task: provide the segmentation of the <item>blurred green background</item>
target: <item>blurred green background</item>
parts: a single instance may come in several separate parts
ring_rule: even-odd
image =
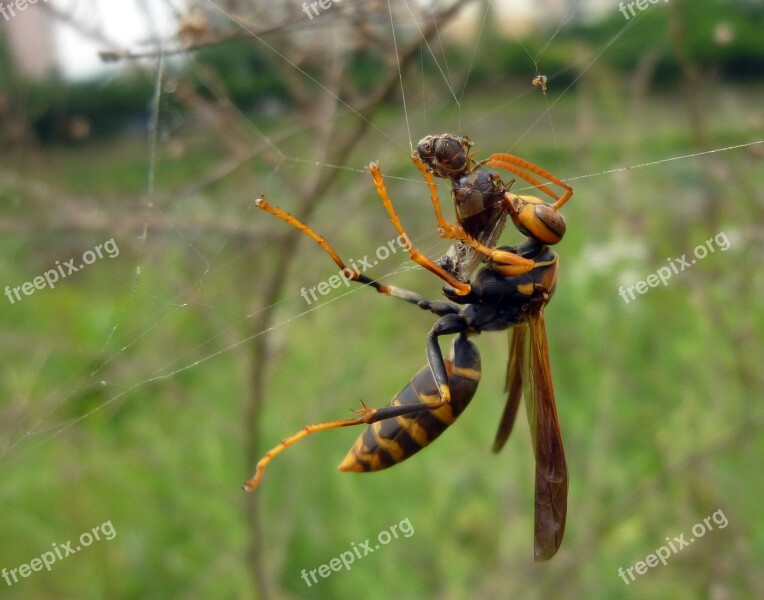
[[[0,376],[0,569],[12,570],[110,520],[117,533],[9,586],[0,578],[0,595],[15,598],[705,598],[764,598],[763,439],[762,424],[764,185],[764,8],[747,0],[659,3],[626,20],[615,2],[431,3],[425,8],[368,1],[339,3],[310,20],[297,3],[171,4],[178,20],[164,47],[175,55],[159,62],[156,41],[127,49],[100,43],[117,62],[88,80],[24,74],[6,31],[39,9],[62,25],[91,31],[59,5],[37,6],[0,26],[0,229],[0,285],[14,288],[113,238],[120,255],[105,258],[13,304],[3,295]],[[361,258],[395,237],[363,166],[378,159],[411,240],[434,258],[449,248],[437,235],[426,186],[409,160],[410,143],[441,130],[469,135],[482,157],[498,151],[515,153],[568,180],[577,192],[564,210],[569,232],[557,249],[562,264],[557,293],[545,311],[557,401],[570,475],[568,524],[561,550],[549,563],[533,563],[533,455],[524,418],[499,456],[489,452],[504,402],[505,334],[482,334],[483,381],[469,409],[434,445],[393,469],[374,474],[340,474],[335,468],[362,430],[341,430],[312,436],[278,457],[253,495],[239,489],[264,451],[306,424],[348,416],[361,403],[383,406],[425,362],[423,341],[435,317],[362,288],[338,289],[309,307],[299,293],[336,273],[336,266],[311,242],[253,205],[258,195],[304,218],[346,258]],[[300,576],[407,518],[414,531],[309,587]],[[618,293],[722,232],[731,243],[627,304]],[[727,521],[627,585],[617,574],[721,509]],[[440,282],[398,252],[368,274],[437,299]],[[537,73],[548,76],[547,96],[530,84]],[[508,228],[503,243],[521,239]]]

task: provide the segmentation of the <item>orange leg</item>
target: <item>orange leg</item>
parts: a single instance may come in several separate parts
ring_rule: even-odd
[[[555,200],[551,206],[556,211],[565,204],[573,194],[574,190],[567,184],[547,171],[530,162],[510,154],[497,153],[480,162],[478,165],[486,164],[491,167],[502,168],[511,172],[517,175],[529,183]],[[536,174],[544,178],[565,190],[562,196],[560,196],[543,183],[522,169]]]
[[[244,484],[243,489],[248,492],[255,489],[261,481],[267,466],[275,457],[289,447],[311,434],[327,430],[357,425],[369,424],[383,420],[411,414],[425,410],[435,410],[447,404],[448,400],[412,405],[393,405],[377,409],[370,408],[364,405],[361,409],[353,411],[361,415],[356,418],[337,420],[306,426],[292,436],[284,439],[265,454],[257,464],[254,476]]]
[[[325,239],[295,217],[279,208],[271,205],[262,197],[256,199],[256,206],[284,221],[290,225],[298,229],[311,238],[329,254],[332,259],[347,275],[350,279],[358,281],[361,277],[357,270],[348,268],[333,248]],[[383,289],[378,291],[384,292]]]
[[[385,286],[374,280],[361,274],[355,269],[348,268],[340,257],[328,242],[308,226],[290,214],[277,207],[270,205],[263,196],[256,200],[257,207],[275,216],[301,231],[312,239],[327,252],[334,262],[339,266],[343,273],[348,279],[373,286],[378,292],[393,296],[393,286]]]
[[[467,244],[477,251],[489,258],[490,260],[499,265],[506,265],[501,274],[507,276],[511,276],[523,274],[532,271],[537,265],[533,260],[522,257],[514,253],[504,250],[494,249],[486,246],[471,236],[459,226],[446,223],[442,233],[442,237],[460,240]]]
[[[342,274],[350,280],[372,287],[381,293],[397,298],[440,316],[454,312],[453,306],[441,301],[430,301],[415,292],[391,285],[383,285],[377,281],[346,266],[333,248],[324,238],[293,216],[279,208],[271,205],[262,197],[256,200],[257,207],[273,215],[299,230],[319,244],[342,270]]]
[[[444,229],[446,224],[442,214],[439,197],[436,184],[433,176],[426,168],[415,152],[412,156],[412,160],[417,168],[421,173],[428,185],[438,224],[440,228]]]
[[[469,293],[471,289],[470,285],[458,280],[411,245],[410,241],[401,224],[385,186],[380,168],[379,163],[375,162],[370,164],[366,169],[371,173],[375,187],[381,199],[390,219],[399,235],[403,238],[412,260],[431,272],[436,275],[455,289],[458,295],[465,295]]]

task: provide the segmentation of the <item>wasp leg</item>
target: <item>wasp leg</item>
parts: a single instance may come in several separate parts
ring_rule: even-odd
[[[439,401],[430,403],[423,403],[412,405],[392,405],[380,408],[370,408],[364,405],[357,411],[361,416],[354,418],[331,421],[317,424],[307,425],[293,435],[284,439],[270,450],[258,461],[254,476],[244,484],[243,489],[248,492],[255,489],[261,481],[267,466],[277,455],[307,436],[321,431],[358,425],[370,424],[380,421],[408,415],[427,410],[435,410],[441,408],[447,401]]]
[[[269,204],[264,197],[259,197],[256,202],[257,207],[273,215],[299,230],[312,239],[327,252],[332,259],[341,269],[344,276],[351,280],[361,284],[371,286],[379,292],[405,301],[440,316],[459,312],[459,308],[449,303],[441,301],[430,301],[415,292],[393,286],[386,286],[371,278],[359,273],[356,269],[348,268],[331,245],[320,235],[292,215],[275,206]]]
[[[469,322],[463,314],[459,313],[445,316],[438,320],[427,335],[426,349],[427,359],[441,398],[441,405],[451,401],[451,393],[445,361],[437,339],[441,336],[458,333],[465,334],[470,328]]]
[[[441,267],[433,262],[418,250],[412,246],[407,235],[404,230],[387,191],[380,169],[379,163],[375,162],[370,164],[366,169],[371,173],[375,187],[381,199],[391,221],[399,234],[405,241],[406,247],[410,254],[412,260],[439,277],[455,289],[458,295],[467,295],[470,291],[470,285],[460,281]]]
[[[502,265],[507,265],[503,274],[508,276],[523,274],[532,271],[535,267],[535,262],[508,250],[492,248],[486,246],[471,236],[459,225],[453,225],[446,223],[446,227],[441,230],[441,237],[460,240],[484,255],[495,264]]]
[[[487,269],[502,276],[512,285],[517,284],[526,290],[528,295],[532,294],[532,290],[528,290],[524,283],[533,282],[536,290],[539,281],[544,282],[549,289],[553,289],[556,276],[559,257],[548,246],[537,240],[529,239],[519,245],[511,247],[505,245],[498,248],[510,255],[517,255],[533,263],[533,269],[529,271],[518,272],[517,266],[497,261],[490,262]],[[523,283],[513,277],[518,275],[526,275],[526,279]],[[547,279],[545,273],[555,274],[551,280]]]
[[[442,215],[439,196],[437,190],[437,186],[433,176],[426,168],[415,152],[411,157],[413,162],[424,178],[429,188],[431,199],[434,209],[438,225],[441,229],[445,229],[446,223]]]
[[[551,206],[556,211],[566,203],[575,191],[567,184],[547,171],[530,162],[510,154],[497,153],[478,163],[478,165],[486,164],[491,167],[502,168],[511,172],[517,175],[529,183],[555,200]],[[562,196],[560,196],[543,183],[522,169],[536,174],[544,178],[565,190]]]

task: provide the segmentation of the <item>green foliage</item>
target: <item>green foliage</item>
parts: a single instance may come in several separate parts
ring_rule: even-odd
[[[153,94],[153,83],[148,77],[137,74],[112,79],[72,82],[57,79],[49,81],[24,81],[19,78],[7,91],[12,106],[24,108],[23,115],[38,138],[42,143],[59,142],[67,143],[79,139],[73,128],[74,122],[82,122],[87,128],[86,138],[108,138],[127,130],[144,135],[147,130],[151,99]]]
[[[5,85],[9,86],[14,82],[15,76],[14,67],[11,55],[7,45],[5,32],[0,27],[0,82],[5,82]]]
[[[252,108],[257,102],[267,98],[276,98],[284,101],[288,100],[287,88],[281,70],[274,65],[274,53],[256,40],[238,40],[200,50],[195,55],[193,60],[196,65],[207,68],[219,78],[228,96],[241,108]],[[202,90],[206,88],[205,83],[200,81],[199,85]],[[195,70],[192,66],[189,71],[194,74]]]
[[[378,73],[382,72],[384,65],[384,61],[380,57],[365,51],[357,51],[351,56],[349,68],[349,79],[360,92],[367,92],[373,89],[377,83]]]
[[[76,118],[84,119],[98,137],[111,136],[122,131],[130,125],[142,133],[147,130],[147,116],[150,112],[150,104],[153,93],[153,83],[147,76],[134,75],[105,81],[98,80],[82,82],[55,81],[50,83],[30,84],[26,92],[27,96],[26,106],[30,108],[36,132],[42,141],[66,140],[70,137],[66,128],[71,119]]]
[[[746,0],[706,0],[702,2],[684,2],[682,6],[682,22],[686,31],[688,58],[706,72],[717,71],[730,80],[760,78],[764,72],[764,39],[761,32],[764,21],[764,5]],[[614,10],[611,16],[601,22],[569,28],[561,34],[563,39],[575,39],[586,43],[594,50],[602,48],[617,38],[608,48],[604,60],[620,72],[631,72],[645,52],[657,50],[660,57],[657,67],[657,78],[663,84],[677,79],[679,70],[672,49],[672,36],[669,20],[672,7],[659,2],[638,13],[624,29],[625,20],[621,11]]]

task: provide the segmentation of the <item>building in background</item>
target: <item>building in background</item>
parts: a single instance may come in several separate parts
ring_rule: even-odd
[[[54,38],[54,27],[53,20],[47,12],[34,5],[29,5],[26,10],[17,13],[11,18],[6,20],[0,16],[0,23],[10,54],[14,60],[14,66],[18,74],[28,79],[40,80],[48,77],[55,72],[57,67]]]

